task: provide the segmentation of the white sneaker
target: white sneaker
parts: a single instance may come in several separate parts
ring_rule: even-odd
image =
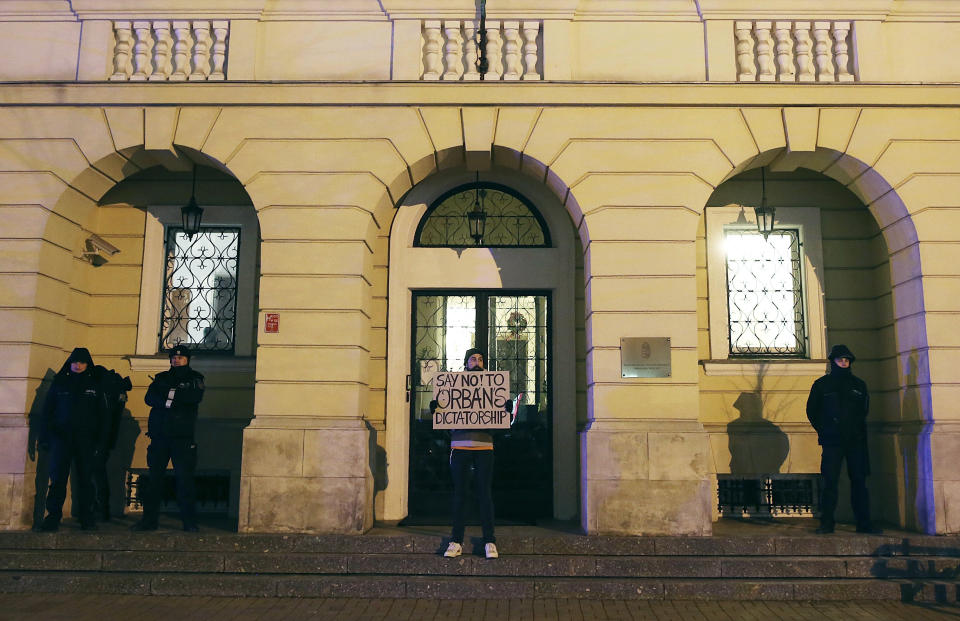
[[[493,543],[486,543],[484,547],[486,559],[494,559],[498,558],[498,551],[496,545]]]
[[[462,544],[451,541],[448,546],[443,556],[449,558],[459,557],[462,553]]]

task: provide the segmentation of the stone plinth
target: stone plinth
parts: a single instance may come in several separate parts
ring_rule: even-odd
[[[257,417],[244,433],[239,522],[239,532],[283,532],[360,534],[369,529],[373,522],[372,500],[373,480],[369,458],[370,433],[359,419],[317,419],[302,417]]]
[[[584,530],[590,534],[645,535],[710,535],[712,531],[711,512],[712,497],[708,472],[709,440],[700,423],[686,421],[652,421],[622,420],[618,421],[592,421],[581,435],[581,447],[583,458],[583,481],[582,522]]]

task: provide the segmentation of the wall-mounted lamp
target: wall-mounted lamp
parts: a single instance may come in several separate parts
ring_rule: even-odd
[[[196,166],[194,163],[193,174],[193,182],[191,196],[187,204],[181,208],[182,224],[184,231],[188,238],[192,240],[193,236],[197,234],[200,230],[203,212],[202,208],[198,206],[195,196],[196,188]]]
[[[761,178],[762,192],[760,206],[754,208],[758,230],[766,240],[770,234],[774,229],[775,208],[767,205],[765,186],[765,168],[761,166]]]
[[[475,188],[475,198],[473,208],[467,215],[469,229],[469,233],[477,246],[481,245],[485,230],[485,222],[487,217],[484,208],[484,202],[486,194],[486,190],[479,184],[479,171],[477,174]]]
[[[95,234],[91,234],[85,241],[85,250],[82,254],[83,258],[89,261],[92,265],[97,266],[103,265],[107,262],[108,258],[120,252],[119,249]]]

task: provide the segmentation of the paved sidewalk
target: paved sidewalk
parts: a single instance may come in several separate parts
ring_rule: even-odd
[[[315,599],[305,599],[100,595],[0,594],[0,619],[7,621],[29,620],[106,621],[125,619],[140,621],[241,621],[282,619],[428,621],[454,619],[477,621],[545,621],[549,620],[616,621],[652,620],[731,621],[852,621],[899,621],[960,620],[960,607],[941,604],[911,604],[895,602],[708,602],[686,601],[608,601],[564,599],[511,600]]]

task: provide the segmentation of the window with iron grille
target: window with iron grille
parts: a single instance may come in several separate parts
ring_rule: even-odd
[[[470,235],[467,214],[481,201],[486,218],[481,247],[550,247],[550,240],[548,230],[539,213],[529,201],[509,188],[491,183],[482,182],[458,187],[443,195],[429,208],[420,222],[415,236],[414,245],[420,247],[473,247],[477,244]]]
[[[181,227],[168,227],[166,231],[165,250],[165,273],[159,349],[167,352],[181,343],[201,352],[218,353],[233,353],[235,346],[240,235],[240,227],[204,227],[190,240]]]
[[[807,353],[801,268],[802,256],[800,233],[798,229],[776,229],[766,238],[754,230],[724,228],[727,282],[730,357],[805,357]]]

